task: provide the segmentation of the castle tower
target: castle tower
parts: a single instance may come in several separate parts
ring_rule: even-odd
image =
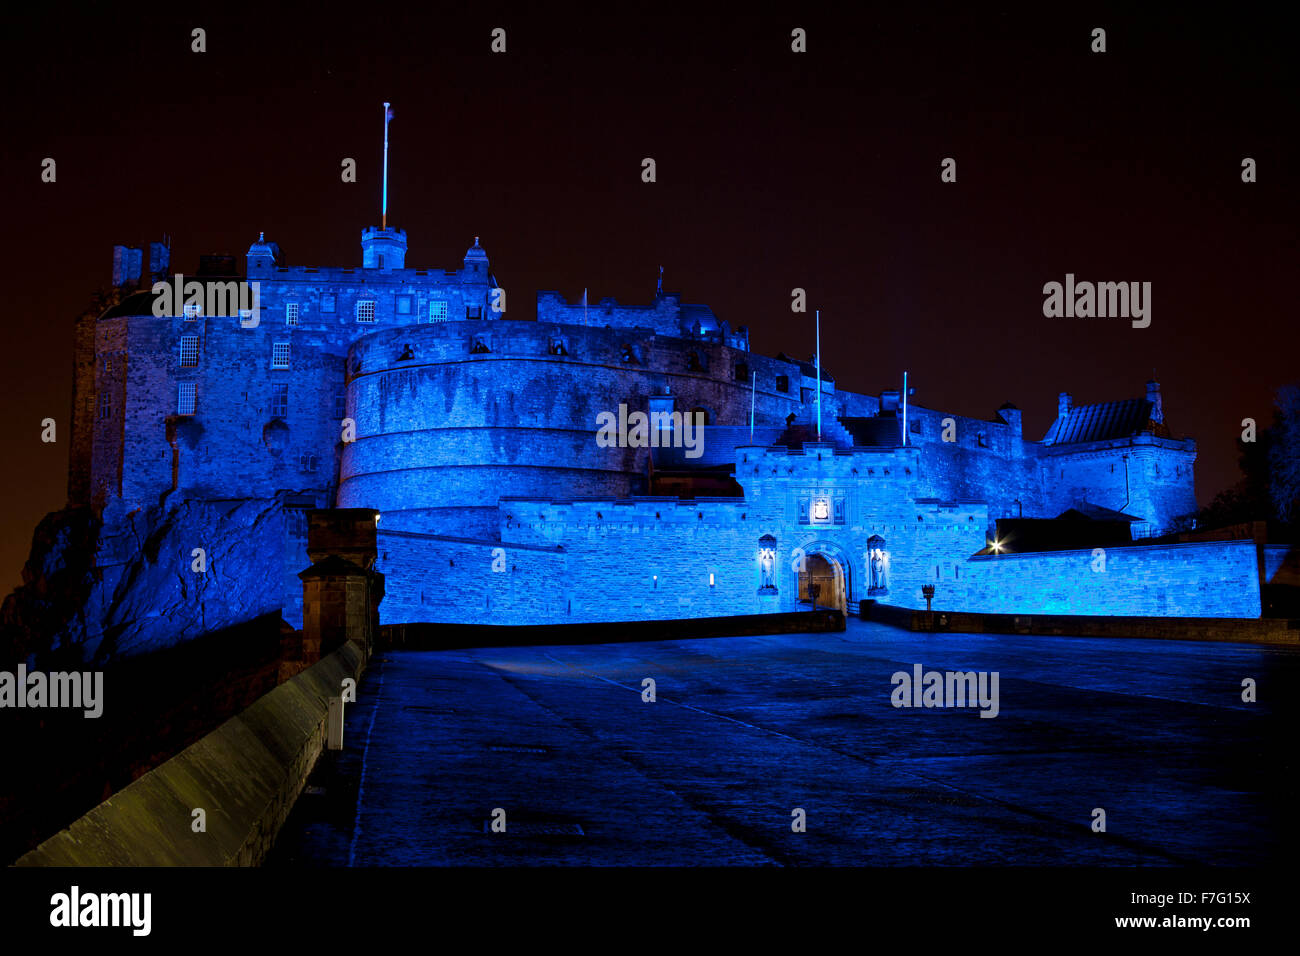
[[[366,227],[362,234],[363,269],[378,269],[386,271],[405,268],[405,257],[407,249],[407,238],[404,230],[393,228]]]
[[[464,258],[464,268],[467,278],[472,281],[477,279],[486,282],[488,279],[489,261],[486,251],[479,245],[479,237],[475,236],[474,244],[467,251]]]
[[[250,246],[246,255],[246,275],[252,275],[268,272],[274,268],[280,258],[280,251],[277,244],[265,240],[264,232],[259,232],[259,239]]]

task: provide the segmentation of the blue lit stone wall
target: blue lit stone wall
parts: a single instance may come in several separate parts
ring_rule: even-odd
[[[751,397],[748,383],[734,380],[733,365],[750,359],[748,354],[718,343],[696,343],[636,330],[552,326],[529,322],[451,322],[414,328],[379,331],[358,341],[351,350],[347,413],[356,421],[356,440],[343,448],[339,506],[377,508],[392,528],[473,537],[497,537],[497,501],[503,496],[625,496],[646,492],[649,450],[642,448],[602,448],[597,443],[597,416],[626,404],[629,410],[648,411],[650,397],[669,390],[675,410],[706,409],[710,422],[739,426],[748,421]],[[781,423],[799,408],[797,398],[775,391],[775,375],[755,399],[759,424]],[[697,348],[705,352],[711,367],[692,372],[687,354]],[[555,339],[562,339],[566,355],[549,353]],[[624,362],[624,348],[631,348],[635,361]],[[491,351],[475,354],[475,342]]]
[[[982,556],[971,560],[963,588],[949,601],[943,593],[936,596],[936,607],[974,612],[1118,616],[1259,617],[1261,609],[1257,550],[1253,541],[1237,541],[1116,547],[1105,549],[1105,570],[1099,572],[1093,550]]]

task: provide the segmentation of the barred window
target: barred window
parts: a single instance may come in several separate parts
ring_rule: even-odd
[[[286,305],[286,326],[297,326],[299,321],[299,302],[288,302]]]
[[[335,313],[335,296],[332,294],[324,294],[321,298],[321,309],[322,313]]]
[[[196,302],[186,302],[183,307],[183,313],[186,321],[193,321],[201,314],[200,303]]]
[[[346,395],[344,389],[337,389],[334,394],[334,418],[340,420],[344,418],[346,413]]]
[[[196,410],[196,384],[192,382],[183,382],[179,384],[178,399],[178,415],[194,415]]]
[[[272,417],[286,418],[288,413],[289,389],[288,384],[278,384],[273,387],[273,392],[271,408]]]
[[[356,304],[356,321],[360,323],[373,323],[376,321],[375,312],[375,300],[359,300]]]
[[[448,317],[448,308],[446,300],[436,299],[429,302],[429,322],[440,322],[447,321]]]
[[[99,395],[98,418],[101,420],[107,419],[111,417],[112,410],[111,395],[106,389]]]
[[[290,366],[290,342],[274,342],[272,356],[272,369],[288,369]]]
[[[183,335],[180,339],[180,367],[196,367],[198,364],[198,335]]]

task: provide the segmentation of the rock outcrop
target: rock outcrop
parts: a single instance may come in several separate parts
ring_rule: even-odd
[[[37,528],[22,584],[0,608],[0,657],[72,664],[78,662],[99,664],[169,646],[282,609],[287,588],[297,583],[293,576],[308,563],[286,534],[285,511],[281,497],[237,500],[180,500],[167,506],[129,511],[112,504],[98,518],[90,508],[75,508],[49,514]]]

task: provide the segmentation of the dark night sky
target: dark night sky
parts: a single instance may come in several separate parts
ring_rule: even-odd
[[[111,274],[111,246],[173,235],[173,271],[193,272],[201,252],[242,253],[262,229],[295,264],[360,265],[359,230],[378,221],[381,100],[394,101],[389,220],[409,232],[408,266],[452,268],[479,234],[516,317],[531,317],[538,288],[648,303],[661,262],[669,289],[750,330],[756,351],[812,354],[812,318],[790,314],[790,288],[802,285],[823,315],[824,357],[842,387],[873,393],[898,384],[906,368],[922,405],[985,418],[1008,399],[1023,408],[1027,435],[1042,437],[1063,390],[1083,402],[1138,396],[1155,366],[1172,428],[1199,441],[1197,488],[1202,503],[1238,478],[1235,443],[1243,416],[1270,421],[1272,389],[1297,377],[1297,81],[1289,26],[1243,4],[1205,14],[1138,15],[1104,7],[914,13],[798,4],[693,19],[630,3],[592,13],[513,12],[498,4],[421,5],[399,15],[386,4],[305,5],[298,14],[229,5],[43,10],[10,21],[2,163],[10,303],[0,353],[9,426],[2,433],[0,591],[15,583],[37,520],[65,503],[73,319]],[[1152,281],[1153,325],[1140,331],[1122,319],[1044,319],[1042,285],[1070,272],[1082,279]],[[492,27],[507,28],[508,54],[488,52]],[[40,419],[58,419],[59,443],[41,444]],[[790,29],[807,29],[809,53],[790,53]],[[1242,157],[1258,160],[1259,183],[1240,182]],[[957,159],[958,183],[940,183],[940,159]],[[1107,28],[1108,53],[1088,51],[1094,26]],[[340,161],[356,157],[360,182],[341,183]],[[190,53],[192,27],[207,29],[208,53]],[[57,159],[57,184],[39,182],[43,157]],[[641,183],[640,161],[657,160],[658,183]]]

